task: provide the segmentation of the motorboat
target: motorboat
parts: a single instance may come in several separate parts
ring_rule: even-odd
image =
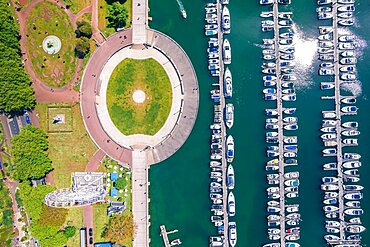
[[[356,80],[356,75],[351,73],[342,73],[344,74],[340,75],[341,80],[346,80],[344,81],[352,80]]]
[[[218,27],[218,25],[216,24],[208,24],[206,25],[205,26],[206,31],[207,30],[211,30],[219,28]]]
[[[268,116],[274,116],[278,115],[278,111],[275,109],[265,109],[265,114]]]
[[[285,48],[281,48],[279,51],[283,53],[291,54],[295,52],[295,48],[293,47],[289,47]]]
[[[284,151],[293,152],[297,152],[298,150],[298,145],[284,145]]]
[[[354,44],[355,43],[344,42],[340,42],[338,46],[339,50],[354,50],[356,48]]]
[[[323,169],[326,170],[336,170],[337,168],[337,163],[331,162],[333,163],[327,163],[323,165]]]
[[[331,205],[326,205],[328,206],[324,206],[323,209],[325,212],[335,212],[339,211],[339,207]]]
[[[260,17],[264,18],[268,18],[273,16],[273,13],[271,12],[262,12],[260,15]]]
[[[215,161],[211,161],[210,163],[210,167],[221,167],[222,166],[221,162]]]
[[[334,205],[338,203],[338,199],[336,198],[328,198],[330,199],[325,199],[323,202],[324,204],[329,205]]]
[[[340,180],[336,177],[323,177],[322,180],[323,183],[336,183]]]
[[[338,192],[324,192],[324,199],[334,198],[338,198],[338,194],[339,196]]]
[[[358,60],[354,57],[348,57],[340,59],[340,63],[343,65],[348,65],[355,64],[357,61]]]
[[[286,159],[284,163],[286,166],[290,165],[288,166],[298,165],[298,161],[295,159]]]
[[[208,66],[208,70],[219,70],[220,68],[221,67],[217,64],[211,64]]]
[[[343,19],[338,21],[338,24],[344,26],[350,26],[354,25],[354,20],[351,18],[347,19]]]
[[[274,207],[268,206],[267,208],[267,212],[272,213],[276,213],[281,211],[280,207]]]
[[[333,18],[333,14],[332,13],[324,12],[319,12],[318,15],[318,19],[321,20],[325,20]]]
[[[228,228],[229,242],[231,247],[234,247],[236,245],[237,241],[237,236],[236,223],[234,222],[229,222],[228,224]]]
[[[352,3],[351,5],[347,5],[339,6],[337,9],[338,11],[343,12],[351,11],[351,12],[355,11],[355,7]]]
[[[282,75],[281,78],[283,81],[293,81],[297,80],[297,77],[293,75]]]
[[[339,68],[340,72],[343,72],[352,73],[356,72],[356,67],[351,65],[347,65],[349,66],[342,66]]]
[[[229,192],[228,197],[228,202],[227,200],[228,206],[228,215],[231,216],[235,216],[235,198],[233,192]]]
[[[347,208],[349,209],[345,209],[344,212],[347,215],[355,216],[359,216],[363,214],[364,212],[364,210],[359,208]]]
[[[360,185],[343,185],[344,190],[349,191],[359,191],[363,189],[364,187]]]
[[[279,127],[279,125],[277,124],[273,124],[269,123],[265,125],[265,128],[268,129],[273,129],[271,130],[275,129],[278,129]]]
[[[334,83],[326,82],[321,82],[320,86],[322,90],[333,89],[335,87]]]
[[[323,34],[318,36],[318,40],[323,41],[329,41],[333,39],[333,37],[332,33],[326,33],[328,34]]]
[[[319,70],[319,75],[323,76],[326,75],[334,75],[334,71],[333,69],[321,68]]]
[[[337,153],[337,149],[335,148],[329,148],[322,150],[323,154],[328,155],[333,155]]]
[[[286,212],[290,213],[290,215],[295,215],[292,213],[297,213],[299,211],[299,205],[297,204],[293,204],[295,205],[287,205],[286,208]],[[294,218],[300,218],[298,217],[286,217],[291,219]],[[297,215],[299,214],[295,214]]]
[[[215,58],[213,59],[209,59],[208,62],[209,60],[209,64],[219,64],[219,59]]]
[[[291,81],[287,82],[284,82],[280,85],[284,88],[290,88],[294,87],[294,83]]]
[[[232,136],[230,134],[227,138],[226,143],[226,149],[227,147],[226,154],[227,162],[231,163],[233,161],[234,157],[234,140]]]
[[[318,5],[322,5],[331,4],[332,2],[332,0],[318,0],[317,3]]]
[[[336,132],[336,127],[324,127],[319,130],[326,133],[332,133]]]
[[[262,5],[266,5],[274,3],[273,2],[273,0],[260,0],[260,4]]]
[[[266,60],[274,60],[277,58],[273,55],[267,54],[263,56],[263,59]]]
[[[261,247],[280,247],[280,243],[270,243],[269,244],[265,244]]]
[[[350,98],[344,98],[340,101],[343,103],[348,104],[353,104],[357,102],[356,98],[348,97]]]
[[[355,176],[348,176],[344,177],[344,182],[354,182],[355,183],[360,181],[360,178]]]
[[[344,194],[344,198],[348,200],[361,200],[363,198],[363,194],[360,192],[350,192],[352,193],[348,193]]]
[[[297,157],[297,153],[295,152],[284,152],[283,156],[287,158],[293,158]]]
[[[331,140],[336,139],[337,135],[334,133],[325,133],[327,134],[322,134],[321,137],[323,140]]]
[[[264,81],[264,86],[268,87],[275,86],[276,86],[276,81]]]
[[[229,129],[232,128],[234,121],[234,107],[232,103],[228,103],[227,105],[226,103],[225,110],[225,123],[226,125]]]
[[[230,19],[230,14],[229,9],[225,6],[223,6],[222,13],[221,21],[222,23],[222,29],[225,34],[229,34],[230,32],[230,26],[231,28]]]
[[[273,123],[274,124],[278,123],[278,119],[276,118],[267,118],[266,121],[266,123]]]
[[[291,27],[293,23],[291,20],[281,20],[277,22],[279,23],[278,24],[283,27]]]
[[[283,142],[286,144],[296,144],[298,139],[297,138],[296,136],[286,136],[288,137],[284,137]]]
[[[281,59],[288,60],[294,60],[295,58],[294,54],[281,54],[280,57]]]
[[[232,165],[230,164],[228,165],[226,181],[227,181],[227,186],[229,190],[234,189],[235,184],[235,180],[234,169]]]
[[[272,68],[265,68],[267,69],[263,69],[262,72],[262,73],[266,74],[275,75],[276,73],[276,69]]]
[[[334,120],[322,120],[322,127],[332,127],[336,126],[336,123],[338,123]]]
[[[326,191],[335,191],[339,189],[339,186],[334,184],[322,184],[321,186],[321,190]]]
[[[288,124],[284,126],[284,129],[287,130],[297,130],[298,128],[298,124],[294,123],[292,124]]]
[[[326,241],[330,243],[331,242],[339,241],[340,239],[340,237],[336,235],[325,235],[324,238]]]
[[[233,93],[232,82],[232,75],[228,67],[227,67],[224,74],[224,79],[225,93],[225,97],[227,98],[231,98]]]
[[[218,29],[206,29],[205,31],[205,35],[208,36],[216,35],[218,31],[216,30]]]
[[[280,190],[279,187],[270,187],[265,190],[269,193],[279,193]]]
[[[360,225],[348,225],[345,229],[347,232],[357,234],[362,232],[366,230],[366,228],[364,226]]]
[[[357,112],[358,108],[359,107],[353,106],[344,106],[346,107],[342,107],[341,110],[342,112],[347,113],[353,113]]]
[[[222,184],[215,182],[211,182],[210,187],[218,188],[222,187]]]
[[[360,135],[360,131],[352,129],[350,130],[346,130],[342,131],[342,132],[341,134],[345,136],[355,136]]]
[[[300,244],[299,243],[291,242],[286,242],[285,245],[285,247],[300,247]]]
[[[171,241],[170,246],[174,246],[182,244],[181,240],[179,239],[175,239]],[[185,16],[184,18],[186,18]]]
[[[333,234],[339,233],[340,231],[338,228],[328,227],[327,226],[326,230],[328,233]]]
[[[227,64],[231,64],[231,47],[229,42],[228,39],[224,39],[223,44],[223,55],[224,63]]]
[[[277,207],[281,204],[277,201],[271,200],[273,201],[268,201],[267,204],[268,206]]]
[[[355,177],[360,175],[358,169],[352,169],[344,171],[344,174],[350,176],[355,176]]]
[[[263,93],[266,94],[276,94],[277,92],[277,90],[273,88],[265,88],[264,90],[263,88]]]
[[[285,180],[284,185],[288,186],[295,187],[299,186],[299,180],[297,179],[291,179],[286,181]]]
[[[346,122],[342,124],[342,127],[347,128],[354,129],[358,128],[358,122],[353,121],[351,122]]]
[[[294,37],[294,33],[292,32],[284,32],[286,33],[281,33],[279,36],[280,38],[285,39],[290,39]]]
[[[338,0],[337,2],[341,4],[354,4],[355,1],[353,0]]]
[[[334,61],[334,55],[332,54],[319,54],[319,60],[326,61]]]
[[[344,144],[352,146],[357,146],[358,144],[358,140],[354,138],[346,138],[348,139],[343,139],[342,142]]]
[[[293,88],[284,88],[286,89],[282,89],[282,93],[285,94],[295,94],[295,89]]]
[[[361,219],[360,217],[355,217],[350,219],[349,218],[348,223],[355,224],[362,224]]]
[[[296,99],[296,95],[294,94],[290,94],[282,96],[282,100],[285,101],[295,101]]]
[[[336,113],[333,111],[324,111],[322,112],[323,114],[323,118],[326,118],[324,119],[329,118],[336,118]]]
[[[296,108],[285,108],[283,111],[284,113],[290,115],[295,113],[296,112]]]
[[[361,167],[361,162],[359,161],[348,161],[346,162],[345,162],[342,164],[343,168],[350,169],[357,168]]]

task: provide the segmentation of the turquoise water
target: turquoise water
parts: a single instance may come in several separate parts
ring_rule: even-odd
[[[210,216],[208,191],[209,177],[209,144],[210,132],[208,127],[212,120],[212,103],[209,98],[209,91],[214,80],[208,73],[206,52],[207,40],[204,36],[204,6],[207,1],[182,1],[189,17],[185,20],[181,17],[176,0],[159,0],[150,2],[152,21],[150,26],[171,36],[185,49],[192,61],[198,76],[200,91],[200,106],[197,121],[193,131],[185,145],[171,158],[150,168],[151,224],[151,246],[156,247],[164,246],[159,233],[159,226],[164,223],[168,229],[180,229],[178,233],[169,236],[173,238],[181,238],[184,247],[198,247],[207,246],[209,235],[216,233],[215,228],[209,221]],[[236,108],[234,127],[228,133],[233,134],[236,144],[236,156],[233,162],[236,174],[236,187],[234,191],[237,211],[235,219],[238,227],[238,247],[260,246],[267,242],[266,225],[266,207],[265,184],[266,173],[264,169],[265,158],[264,127],[264,109],[275,106],[262,100],[261,48],[256,45],[262,43],[262,38],[267,36],[260,31],[260,12],[269,8],[258,5],[258,1],[231,0],[229,6],[231,12],[232,30],[228,37],[232,46],[233,62],[230,67],[233,75],[234,93],[233,102]],[[302,218],[300,243],[304,246],[313,247],[326,246],[322,238],[325,230],[323,223],[325,219],[322,210],[322,194],[319,188],[321,177],[330,173],[321,171],[322,163],[331,162],[330,158],[321,158],[322,143],[320,139],[321,110],[333,108],[332,101],[324,101],[319,98],[323,93],[319,88],[320,79],[316,74],[318,62],[311,75],[314,83],[310,86],[299,90],[297,94],[298,100],[293,104],[298,108],[299,126],[297,133],[299,140],[299,170],[301,174],[300,198],[295,200],[300,203]],[[370,77],[369,63],[370,55],[369,49],[365,48],[363,57],[358,62],[357,66],[364,90],[358,99],[359,115],[350,119],[359,121],[361,134],[359,140],[360,146],[354,149],[362,155],[361,184],[365,186],[365,197],[362,202],[364,210],[370,209],[370,180],[364,177],[370,173],[370,154],[367,149],[366,139],[370,139],[369,121],[369,103],[370,87],[367,83]],[[318,35],[317,26],[325,24],[316,20],[316,0],[296,0],[286,9],[294,11],[294,21],[306,35],[314,37]],[[351,29],[370,44],[370,35],[366,27],[370,20],[369,12],[370,6],[366,0],[356,0],[356,17],[362,25]],[[362,218],[365,226],[370,228],[370,214],[366,212]],[[363,244],[370,243],[370,234],[366,231],[363,235]]]

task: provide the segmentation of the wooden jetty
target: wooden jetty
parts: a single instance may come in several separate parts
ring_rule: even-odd
[[[172,246],[169,240],[168,236],[169,234],[178,232],[178,230],[177,229],[170,231],[167,232],[166,229],[165,225],[161,225],[160,228],[161,232],[160,234],[162,237],[165,247],[170,247]]]

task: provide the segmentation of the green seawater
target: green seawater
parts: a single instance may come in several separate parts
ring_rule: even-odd
[[[189,17],[185,20],[181,18],[176,0],[150,1],[150,14],[153,18],[150,26],[171,36],[184,48],[192,61],[198,77],[200,97],[200,106],[197,120],[191,135],[184,145],[177,153],[167,160],[150,168],[150,207],[151,223],[150,234],[152,247],[164,246],[159,233],[159,226],[164,223],[168,229],[179,229],[178,233],[170,235],[170,239],[181,238],[184,247],[199,247],[208,246],[208,237],[217,231],[210,221],[209,178],[209,159],[210,133],[209,126],[213,120],[212,109],[213,104],[208,96],[215,79],[210,76],[207,67],[207,39],[204,35],[204,7],[207,1],[182,1]],[[260,31],[260,12],[269,9],[259,5],[257,0],[231,0],[229,6],[231,14],[232,29],[228,37],[232,47],[232,63],[230,67],[233,75],[234,96],[232,100],[235,106],[235,126],[228,132],[234,136],[236,148],[235,158],[233,163],[236,175],[236,186],[234,192],[236,199],[236,217],[238,236],[237,246],[245,247],[261,245],[268,242],[266,230],[266,173],[264,169],[266,145],[264,141],[264,124],[265,118],[264,109],[274,107],[273,103],[262,100],[261,48],[255,44],[262,44],[262,38],[271,36]],[[299,166],[285,169],[289,171],[300,170],[300,197],[295,200],[289,199],[289,203],[299,203],[303,221],[301,223],[301,246],[310,247],[326,246],[323,237],[325,233],[324,224],[325,219],[322,207],[321,177],[332,174],[321,170],[322,164],[334,160],[320,156],[323,146],[320,137],[321,111],[334,108],[333,101],[324,101],[319,98],[325,94],[319,88],[320,79],[317,75],[318,62],[314,62],[311,78],[313,82],[309,87],[299,89],[297,93],[297,101],[289,105],[296,107],[299,120],[299,129],[296,133],[299,139]],[[343,151],[356,151],[362,155],[361,179],[360,184],[365,186],[365,198],[361,201],[365,214],[362,218],[364,226],[370,228],[370,178],[370,155],[366,140],[370,140],[370,108],[368,99],[370,94],[370,62],[370,52],[367,46],[357,65],[363,90],[356,105],[360,108],[358,116],[344,118],[345,121],[359,121],[361,134],[359,138],[360,146],[355,148],[347,148]],[[318,35],[318,26],[326,24],[316,20],[316,0],[293,0],[292,4],[284,10],[294,11],[293,20],[307,36],[314,37]],[[356,17],[360,25],[351,29],[355,34],[360,36],[370,44],[369,26],[370,20],[370,6],[368,0],[356,0]],[[367,231],[362,234],[364,244],[370,243],[370,233]]]

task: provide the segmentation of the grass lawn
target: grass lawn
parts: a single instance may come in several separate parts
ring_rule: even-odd
[[[81,207],[77,207],[79,208],[72,208],[68,209],[68,214],[67,216],[65,225],[72,226],[74,226],[76,229],[76,233],[72,238],[68,239],[67,244],[67,246],[72,246],[70,247],[78,246],[80,245],[80,241],[79,230],[83,225],[83,208]]]
[[[49,133],[54,132],[71,132],[73,131],[73,127],[72,110],[70,107],[48,107],[48,131]],[[54,122],[58,119],[61,119],[60,122]]]
[[[107,223],[108,223],[109,218],[107,214],[107,212],[108,204],[95,204],[94,206],[93,204],[94,216],[94,231],[93,229],[94,235],[94,241],[97,242],[103,242],[106,240],[101,236],[106,224]]]
[[[27,25],[26,29],[27,43],[29,53],[29,57],[33,68],[39,78],[48,85],[54,87],[61,87],[69,83],[75,71],[77,59],[74,52],[76,40],[74,31],[67,15],[55,4],[48,2],[41,2],[34,7],[27,19]],[[57,54],[47,54],[42,47],[42,41],[49,35],[55,35],[60,39],[62,44],[61,49]]]
[[[69,8],[72,12],[72,13],[76,14],[83,9],[91,5],[91,0],[62,0],[65,4],[69,6]]]
[[[108,15],[108,7],[109,5],[106,0],[98,0],[98,26],[100,31],[107,37],[115,33],[115,29],[113,28],[108,28],[107,26],[108,22],[105,17]],[[127,0],[124,4],[126,8],[128,11],[128,17],[127,22],[125,28],[131,26],[132,16],[132,0]]]
[[[109,81],[107,93],[107,105],[110,116],[113,122],[120,131],[125,135],[138,134],[154,135],[162,127],[166,120],[171,109],[172,95],[172,90],[170,81],[164,69],[158,62],[153,59],[138,60],[132,59],[124,59],[114,70]],[[146,98],[143,103],[135,103],[132,98],[134,90],[140,90],[144,91]]]
[[[38,103],[35,110],[38,112],[39,116],[40,127],[47,132],[50,119],[49,120],[47,115],[49,107],[59,107],[66,108],[70,107],[72,114],[73,128],[72,132],[66,133],[48,133],[49,149],[49,156],[53,163],[54,171],[52,172],[54,181],[54,186],[58,188],[63,188],[70,187],[71,183],[71,173],[77,171],[84,171],[86,165],[97,149],[97,148],[90,138],[85,129],[81,116],[79,104],[61,103]]]

